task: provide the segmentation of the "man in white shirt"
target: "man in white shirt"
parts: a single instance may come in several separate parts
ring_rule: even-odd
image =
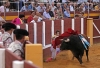
[[[42,12],[43,13],[44,12],[46,8],[43,3],[40,3],[38,7],[36,7],[36,8],[38,12]]]
[[[6,7],[9,7],[10,5],[10,3],[9,2],[5,2],[1,7],[0,5],[0,11],[2,12],[6,12]]]
[[[54,9],[57,7],[55,5],[54,7],[54,2],[52,2],[51,8],[51,12],[52,10],[54,13]]]
[[[1,7],[0,5],[0,11],[3,12],[5,11],[4,8],[3,4]]]
[[[49,13],[49,9],[47,7],[45,12],[43,12],[44,19],[45,18],[46,19],[50,19],[51,17]]]
[[[70,6],[70,11],[74,11],[74,5],[73,7],[71,2],[70,4],[69,8]]]

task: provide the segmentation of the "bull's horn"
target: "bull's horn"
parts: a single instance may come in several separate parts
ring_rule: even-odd
[[[69,37],[68,39],[64,40],[65,42],[69,42],[70,41]]]

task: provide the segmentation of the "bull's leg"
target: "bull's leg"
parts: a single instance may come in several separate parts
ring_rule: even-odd
[[[88,50],[86,50],[87,61],[89,61],[88,54]]]
[[[82,61],[82,56],[76,55],[78,56],[75,56],[78,60],[80,63],[80,64],[84,63]]]
[[[72,60],[74,60],[74,56],[75,58],[74,53],[74,52],[71,51],[73,55]]]

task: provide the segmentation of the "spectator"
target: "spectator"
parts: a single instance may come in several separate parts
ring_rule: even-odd
[[[52,17],[54,17],[54,14],[52,10],[51,12],[51,6],[49,6],[49,15]]]
[[[43,13],[44,18],[47,19],[51,19],[51,17],[49,13],[49,8],[46,8],[46,11],[44,12]]]
[[[73,3],[69,3],[69,7],[70,11],[74,11]]]
[[[35,17],[34,15],[34,20],[33,20],[29,23],[33,23],[40,22],[44,19],[42,15],[38,12],[37,11]]]
[[[16,25],[15,25],[12,23],[6,23],[2,25],[2,27],[5,31],[2,36],[2,41],[5,48],[9,48],[8,47],[13,41],[12,37],[11,36],[12,33],[15,28],[16,30]]]
[[[35,5],[35,3],[34,2],[30,2],[32,3],[28,6],[28,10],[31,11],[35,11],[36,10]]]
[[[27,18],[27,23],[29,23],[33,20],[35,15],[36,15],[36,12],[35,11],[31,11],[31,15]]]
[[[85,6],[84,3],[82,3],[79,8],[80,13],[81,12],[85,12],[86,8],[85,10]]]
[[[85,6],[86,12],[88,9],[89,3],[87,2],[86,1]]]
[[[65,2],[62,7],[62,11],[64,12],[67,7],[67,4]]]
[[[18,3],[19,7],[19,10],[21,10],[21,9],[24,5],[23,0],[19,0],[19,5]]]
[[[56,7],[54,10],[54,15],[55,19],[58,19],[58,12]]]
[[[63,17],[63,15],[62,10],[58,10],[58,19],[62,19]]]
[[[57,7],[55,5],[54,7],[54,2],[52,2],[51,8],[51,12],[52,10],[54,13],[54,9]]]
[[[89,10],[91,11],[95,11],[94,10],[92,2],[89,6]]]
[[[1,23],[6,23],[6,22],[1,16],[1,10],[0,12],[0,23],[3,24]]]
[[[78,17],[85,18],[84,13],[85,12],[80,12],[80,16]]]
[[[49,8],[50,4],[48,3],[45,4],[46,8]]]
[[[95,6],[95,10],[98,11],[100,10],[100,2],[99,4]]]
[[[19,17],[14,19],[12,22],[13,24],[18,25],[25,23],[24,21],[25,19],[25,15],[21,14],[20,16],[19,14]]]
[[[10,6],[10,3],[9,2],[5,2],[1,7],[0,5],[0,11],[3,12],[8,12],[9,11],[9,7],[8,9],[6,8]]]
[[[43,13],[44,12],[46,8],[43,3],[39,3],[38,7],[36,7],[37,11],[41,13]]]
[[[25,6],[22,7],[20,11],[20,12],[27,11],[28,11],[28,3],[25,3]]]
[[[57,3],[57,9],[58,9],[62,8],[60,3]]]
[[[64,17],[70,18],[68,17],[70,17],[70,13],[69,8],[66,8],[65,12],[64,10]]]
[[[7,22],[1,17],[1,10],[0,12],[0,28],[1,32],[5,32],[3,31],[2,30],[2,25]]]

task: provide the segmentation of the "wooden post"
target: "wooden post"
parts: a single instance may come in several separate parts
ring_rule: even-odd
[[[25,51],[25,60],[29,60],[33,62],[33,64],[34,64],[40,68],[43,68],[43,53],[42,44],[26,44]]]
[[[87,36],[90,37],[90,45],[93,45],[93,18],[87,18]]]

